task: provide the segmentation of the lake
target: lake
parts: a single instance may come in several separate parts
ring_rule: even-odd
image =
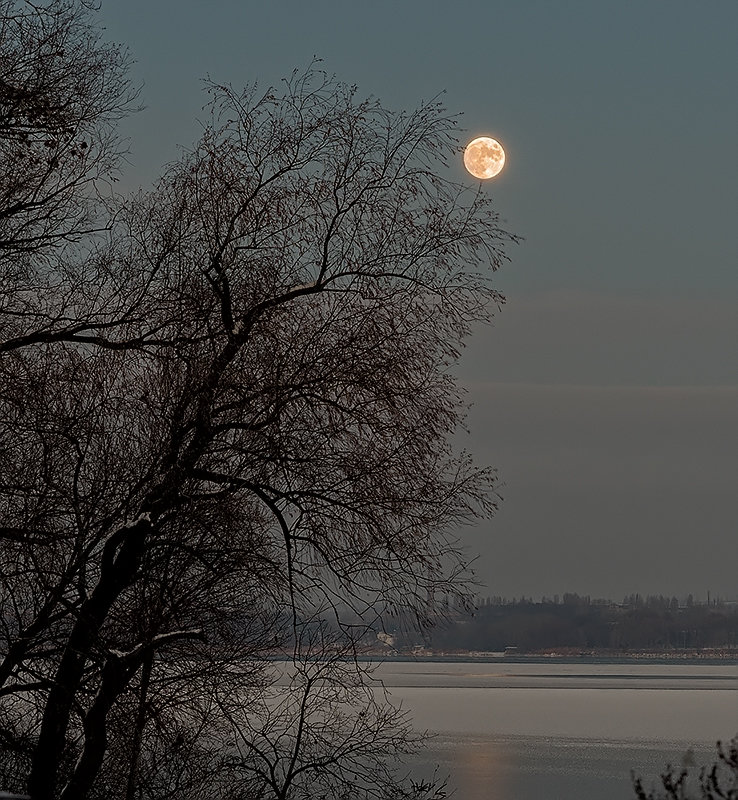
[[[390,691],[393,698],[412,713],[417,729],[433,731],[436,735],[415,766],[428,775],[434,762],[451,775],[450,785],[460,800],[632,800],[630,769],[654,782],[666,764],[705,763],[714,760],[716,739],[725,741],[738,732],[738,666],[726,664],[610,663],[516,662],[502,659],[470,662],[390,661],[379,664],[376,674]]]

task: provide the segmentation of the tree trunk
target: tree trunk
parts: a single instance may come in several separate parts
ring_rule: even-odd
[[[130,765],[126,793],[126,800],[134,800],[137,783],[143,730],[146,720],[146,707],[148,690],[153,664],[154,653],[153,648],[146,655],[142,669],[141,683],[137,713],[133,734]]]
[[[111,548],[107,559],[103,555],[103,565],[107,560],[107,567],[102,569],[99,581],[88,600],[83,603],[61,659],[45,706],[38,743],[34,753],[29,781],[29,790],[33,800],[54,800],[61,757],[66,739],[72,705],[83,676],[85,667],[106,617],[115,601],[135,575],[142,554],[145,534],[151,527],[150,521],[143,518],[124,531],[125,537],[119,551],[115,556],[116,545],[111,538],[106,546]]]

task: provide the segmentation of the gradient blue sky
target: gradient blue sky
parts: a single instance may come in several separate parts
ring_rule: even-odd
[[[571,591],[618,598],[633,591],[737,597],[738,496],[738,102],[738,58],[735,47],[738,13],[736,0],[688,0],[459,2],[407,0],[360,2],[248,2],[232,0],[104,0],[101,17],[109,38],[128,44],[146,109],[123,125],[132,150],[122,186],[146,185],[198,135],[203,97],[201,79],[268,85],[318,56],[326,69],[393,107],[410,108],[442,91],[449,111],[461,112],[468,137],[489,133],[505,144],[509,163],[500,177],[486,184],[509,228],[526,238],[497,280],[509,303],[493,326],[476,332],[459,370],[473,400],[467,447],[501,471],[506,501],[494,522],[464,532],[487,594],[540,596]],[[459,162],[456,177],[467,180]]]

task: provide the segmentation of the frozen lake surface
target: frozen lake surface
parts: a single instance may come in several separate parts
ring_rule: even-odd
[[[495,662],[384,662],[376,670],[393,697],[412,713],[417,728],[437,734],[421,761],[424,771],[434,761],[450,774],[459,800],[601,800],[634,798],[630,785],[630,770],[654,780],[667,763],[678,765],[684,762],[706,763],[714,758],[716,739],[726,740],[738,732],[738,665],[635,663],[518,663],[502,660]]]

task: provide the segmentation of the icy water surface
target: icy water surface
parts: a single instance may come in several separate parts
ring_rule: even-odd
[[[412,712],[417,727],[437,733],[421,762],[425,770],[434,761],[451,774],[458,800],[623,800],[634,797],[630,785],[630,770],[654,779],[668,762],[679,766],[683,761],[701,764],[713,759],[716,739],[727,740],[738,731],[738,666],[698,664],[544,663],[498,662],[385,662],[377,671],[395,700]]]

